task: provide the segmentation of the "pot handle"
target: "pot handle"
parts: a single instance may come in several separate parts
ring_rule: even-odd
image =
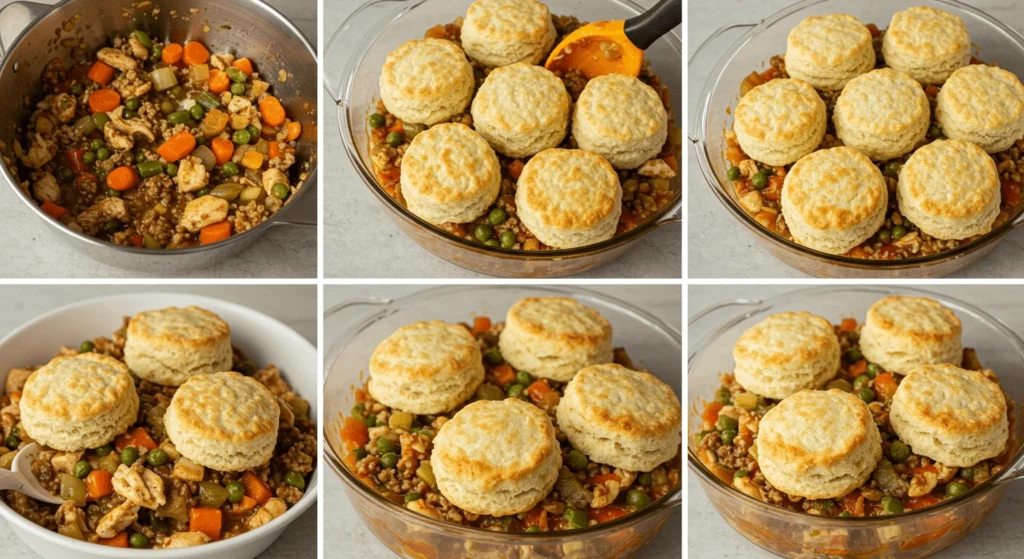
[[[681,206],[676,211],[666,215],[657,220],[658,227],[668,224],[675,223],[682,223],[683,219],[682,208]]]
[[[317,199],[314,191],[314,196],[306,196],[306,198],[290,208],[285,208],[288,212],[286,216],[282,216],[282,219],[273,221],[272,226],[295,226],[316,228],[318,224],[317,213]],[[315,185],[315,176],[313,180]]]
[[[0,61],[4,58],[8,48],[23,30],[27,28],[36,19],[48,12],[53,6],[34,2],[16,1],[0,8]]]
[[[365,52],[365,46],[369,38],[369,34],[376,24],[389,14],[397,15],[397,7],[405,6],[404,10],[414,7],[421,1],[397,0],[375,0],[365,4],[352,13],[333,34],[326,47],[323,59],[324,77],[324,86],[337,104],[342,103],[343,88],[348,66],[354,62],[354,57]]]
[[[711,45],[723,37],[730,36],[738,32],[744,32],[760,24],[762,22],[739,22],[722,26],[715,31],[694,50],[688,61],[688,89],[690,93],[688,103],[689,114],[694,115],[694,123],[699,122],[699,116],[696,111],[700,96],[693,93],[701,89],[694,84],[703,84],[707,78],[706,71],[715,61],[708,58],[717,55],[718,51],[714,53],[707,53]],[[695,135],[698,128],[695,124],[688,134],[688,138],[695,143],[699,140]],[[699,67],[702,71],[693,71]]]

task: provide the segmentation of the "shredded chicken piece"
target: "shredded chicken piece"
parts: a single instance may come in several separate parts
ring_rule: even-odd
[[[262,177],[262,185],[267,194],[272,194],[272,186],[279,183],[288,186],[289,184],[287,175],[280,170],[271,168],[264,171]]]
[[[178,223],[191,232],[195,232],[209,225],[223,221],[227,218],[229,207],[228,201],[212,195],[206,195],[191,201],[186,206]]]
[[[47,172],[33,184],[33,192],[34,196],[38,201],[43,202],[48,201],[55,204],[59,204],[61,199],[61,192],[60,187],[56,179],[51,173]]]
[[[124,502],[113,509],[100,519],[96,528],[96,534],[102,538],[112,538],[125,529],[137,520],[138,516],[139,507],[129,502]]]
[[[287,509],[287,504],[281,499],[275,497],[270,499],[261,507],[257,511],[249,520],[248,525],[250,529],[254,529],[264,525],[283,514]]]
[[[96,54],[97,58],[102,62],[124,72],[136,70],[138,66],[137,62],[122,51],[107,47],[99,50]]]
[[[130,467],[123,464],[119,466],[113,476],[112,483],[114,491],[132,504],[155,510],[166,503],[163,479],[156,473],[137,462]]]
[[[56,143],[47,139],[38,132],[32,136],[32,142],[27,152],[23,150],[18,140],[14,141],[15,154],[27,168],[38,169],[46,165],[56,155],[58,148]]]
[[[144,61],[149,58],[150,52],[139,40],[133,32],[129,36],[129,44],[133,56],[138,59]]]
[[[61,123],[67,123],[74,119],[77,105],[76,99],[72,96],[66,93],[60,93],[52,97],[50,104],[50,110]]]
[[[209,183],[209,175],[201,160],[197,157],[193,156],[189,156],[179,161],[179,167],[175,182],[177,183],[179,192],[192,192],[203,188]]]
[[[210,64],[215,68],[221,70],[225,70],[234,62],[235,58],[233,54],[229,53],[223,53],[221,54],[213,54],[210,58]]]
[[[663,159],[652,159],[642,164],[637,170],[637,173],[643,176],[654,178],[670,179],[676,176],[675,172]]]
[[[443,520],[441,514],[438,510],[426,503],[422,498],[418,500],[411,501],[405,505],[408,509],[428,517],[438,520]]]
[[[913,473],[910,482],[908,493],[909,497],[918,497],[929,494],[936,486],[938,482],[938,476],[936,472],[929,470]]]
[[[10,394],[22,391],[25,383],[29,377],[34,372],[34,368],[15,368],[9,370],[7,376],[5,384],[5,393]]]
[[[106,221],[113,220],[117,220],[126,223],[131,219],[124,201],[120,198],[105,198],[83,211],[76,217],[75,221],[82,229],[84,233],[91,236],[99,232],[102,226]]]
[[[158,547],[160,549],[171,549],[192,547],[205,544],[211,541],[208,535],[202,532],[180,532],[172,535],[163,541]]]
[[[50,462],[54,470],[59,473],[63,473],[72,474],[75,465],[81,458],[84,454],[84,451],[79,451],[75,452],[59,452],[53,456]]]
[[[54,517],[60,533],[65,534],[76,529],[85,537],[90,533],[86,522],[86,518],[84,510],[78,507],[71,501],[67,501],[59,507]]]
[[[138,135],[150,142],[155,142],[155,135],[146,123],[137,119],[124,120],[122,116],[125,107],[122,105],[107,114],[110,119],[103,131],[106,139],[114,148],[121,150],[133,149],[134,145],[134,136]]]

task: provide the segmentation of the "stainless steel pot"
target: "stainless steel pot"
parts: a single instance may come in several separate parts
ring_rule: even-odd
[[[13,143],[19,126],[24,127],[41,92],[37,85],[46,63],[57,56],[70,62],[106,42],[110,36],[134,27],[180,43],[200,37],[212,52],[242,52],[258,60],[262,72],[271,77],[273,88],[291,116],[303,124],[296,155],[298,169],[308,162],[308,178],[290,202],[270,219],[248,232],[211,245],[177,250],[151,250],[117,245],[78,233],[46,215],[28,194],[19,187],[20,179],[12,174],[16,170],[0,164],[0,174],[32,212],[47,224],[59,240],[97,261],[121,268],[151,272],[180,272],[198,269],[223,261],[235,255],[273,227],[284,225],[316,227],[316,203],[307,193],[316,186],[318,88],[316,51],[299,30],[279,13],[259,0],[103,0],[64,0],[53,6],[19,1],[0,8],[0,90],[9,102],[0,104],[0,155],[14,162]],[[289,78],[283,83],[274,78],[280,69],[286,70]]]

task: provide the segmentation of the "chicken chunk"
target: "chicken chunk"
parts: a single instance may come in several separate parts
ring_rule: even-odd
[[[205,544],[211,541],[209,536],[202,532],[180,532],[174,534],[162,542],[159,546],[160,549],[171,549],[192,547]]]
[[[642,164],[637,170],[637,173],[643,176],[654,178],[670,179],[676,176],[676,172],[662,159],[652,159]]]
[[[436,509],[421,499],[413,501],[406,504],[407,508],[413,511],[436,520],[443,520],[440,512]]]
[[[229,113],[238,113],[246,110],[252,106],[251,102],[246,98],[239,96],[233,96],[227,106]]]
[[[226,200],[210,195],[206,195],[191,201],[186,205],[179,223],[190,232],[195,232],[209,225],[223,221],[227,218],[229,204]]]
[[[186,481],[203,481],[205,474],[205,468],[201,465],[195,463],[184,456],[176,460],[171,474],[176,478]]]
[[[137,70],[138,66],[137,62],[125,53],[119,50],[112,48],[102,48],[96,54],[97,58],[102,62],[124,72]]]
[[[23,390],[24,385],[28,378],[34,372],[34,368],[15,368],[8,371],[5,383],[5,393],[9,395]]]
[[[263,172],[262,179],[262,185],[267,194],[272,194],[272,188],[274,184],[283,184],[289,187],[288,177],[280,170],[271,168]]]
[[[221,54],[213,54],[210,58],[210,63],[214,68],[224,71],[235,61],[235,56],[230,53],[223,53]]]
[[[54,520],[58,527],[58,531],[60,534],[78,539],[86,540],[89,533],[84,510],[76,506],[74,502],[68,501],[59,507],[54,517]]]
[[[114,198],[112,197],[103,199],[85,210],[78,215],[75,221],[81,228],[83,233],[90,236],[95,235],[106,221],[113,220],[117,220],[126,223],[131,220],[124,201],[120,198]]]
[[[133,56],[138,59],[144,61],[148,59],[150,55],[150,51],[144,46],[134,33],[129,34],[129,45]]]
[[[139,507],[129,502],[124,502],[113,509],[101,518],[96,527],[96,534],[102,538],[111,538],[115,536],[120,532],[124,530],[138,519],[138,515]]]
[[[177,182],[179,192],[190,192],[198,190],[205,187],[208,183],[209,179],[209,175],[201,160],[194,156],[189,156],[179,161],[179,167],[177,175],[174,180]]]
[[[56,179],[52,174],[47,172],[33,184],[33,193],[35,198],[41,202],[50,202],[55,204],[59,204],[61,199],[61,191]]]
[[[62,123],[67,123],[74,119],[77,105],[76,99],[72,96],[66,93],[60,93],[52,97],[50,104],[50,110],[57,118]]]
[[[166,503],[163,480],[158,474],[136,462],[131,467],[121,464],[113,475],[112,483],[114,491],[132,504],[155,510]]]
[[[84,451],[79,451],[75,452],[57,452],[50,461],[55,472],[62,473],[72,474],[74,466],[81,458],[84,454]]]
[[[55,116],[46,108],[34,111],[30,118],[30,125],[33,126],[35,131],[42,134],[47,135],[55,130],[58,123]]]
[[[107,114],[110,119],[103,131],[106,139],[114,148],[121,150],[133,149],[134,143],[134,137],[138,136],[144,138],[149,142],[155,142],[155,135],[144,121],[136,119],[125,120],[122,116],[125,108],[123,104]]]
[[[249,520],[248,525],[250,529],[254,529],[264,525],[283,514],[287,509],[287,504],[281,498],[270,498]]]
[[[153,83],[140,78],[135,71],[129,71],[117,77],[110,85],[120,94],[123,99],[134,97],[141,97],[152,90]]]
[[[58,147],[56,143],[46,139],[38,132],[32,136],[32,142],[27,151],[23,151],[22,147],[19,142],[15,139],[15,154],[26,167],[37,169],[41,168],[51,161],[58,151]]]

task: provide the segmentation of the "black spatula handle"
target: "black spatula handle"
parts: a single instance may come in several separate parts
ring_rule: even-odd
[[[655,6],[644,13],[625,21],[624,30],[626,36],[638,49],[645,50],[659,38],[682,22],[682,0],[661,0]]]

